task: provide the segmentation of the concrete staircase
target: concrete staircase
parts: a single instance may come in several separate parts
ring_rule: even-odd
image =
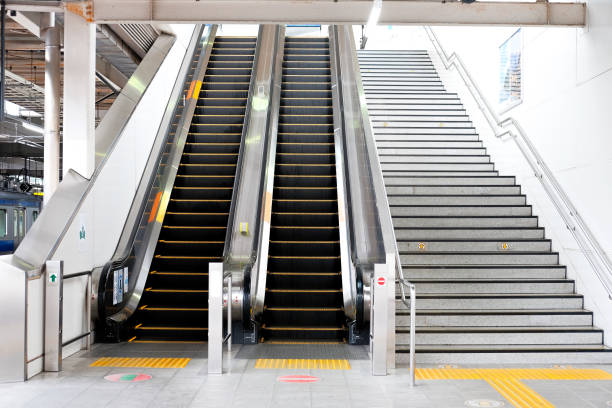
[[[514,177],[499,175],[457,94],[447,92],[434,67],[427,51],[359,51],[361,73],[383,172],[404,274],[417,286],[417,361],[424,363],[543,363],[554,364],[612,362],[612,351],[603,345],[603,331],[593,326],[593,314],[583,308],[583,297],[575,293],[574,282],[566,278],[566,268],[559,264],[559,256],[552,248]],[[400,363],[408,362],[409,312],[398,296],[396,319],[396,361]]]

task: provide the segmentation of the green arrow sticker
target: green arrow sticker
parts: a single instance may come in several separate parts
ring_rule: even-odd
[[[57,275],[54,273],[53,273],[49,275],[49,281],[52,283],[56,283],[57,279]]]

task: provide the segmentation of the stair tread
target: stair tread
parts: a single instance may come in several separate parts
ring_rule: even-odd
[[[416,326],[416,331],[420,333],[462,333],[466,332],[473,333],[512,333],[531,332],[533,333],[544,332],[603,332],[603,330],[594,326],[508,326],[506,327],[500,326],[421,326]],[[407,326],[398,326],[395,333],[409,333],[411,329]]]
[[[583,315],[592,314],[592,312],[585,309],[513,309],[480,309],[476,310],[470,309],[417,309],[415,313],[423,315],[541,315],[554,314],[559,315],[566,314]],[[400,310],[396,312],[396,316],[410,316],[410,310]]]
[[[604,345],[594,344],[557,345],[556,344],[534,345],[531,344],[527,345],[506,344],[498,345],[416,345],[416,352],[447,352],[451,353],[456,352],[488,352],[503,353],[526,352],[557,352],[561,351],[570,352],[593,351],[608,352],[612,352],[612,348]],[[405,353],[409,352],[409,346],[398,344],[396,347],[396,353]]]
[[[507,298],[583,298],[583,294],[571,293],[421,293],[417,292],[417,298],[452,298]],[[401,295],[396,295],[396,299],[401,299]]]
[[[497,279],[485,278],[440,278],[436,279],[424,278],[413,278],[409,280],[412,283],[541,283],[559,283],[574,282],[574,279],[541,278],[501,278]]]

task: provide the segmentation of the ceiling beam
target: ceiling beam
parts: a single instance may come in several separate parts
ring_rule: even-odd
[[[6,4],[8,10],[20,11],[31,12],[64,12],[63,1],[47,1],[25,0],[7,0]]]
[[[148,23],[289,23],[312,24],[363,24],[367,21],[372,5],[372,0],[203,0],[199,1],[187,0],[94,0],[94,20],[99,23],[117,23],[121,22]],[[447,2],[426,0],[385,0],[383,4],[379,25],[490,25],[513,26],[584,26],[586,18],[586,5],[582,3],[574,3],[490,1],[479,1],[469,4],[456,1]]]
[[[96,72],[104,77],[108,81],[118,89],[122,89],[128,82],[129,78],[127,77],[113,65],[100,55],[96,55]]]
[[[12,19],[35,36],[40,38],[40,33],[41,17],[40,13],[32,12],[28,12],[16,11],[14,16],[11,16]]]
[[[7,40],[5,44],[7,50],[22,50],[20,51],[44,50],[44,44],[39,41],[31,40],[24,41],[18,40],[20,41],[15,41]]]

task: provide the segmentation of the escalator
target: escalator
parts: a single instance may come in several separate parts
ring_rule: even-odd
[[[343,342],[346,338],[345,315],[343,308],[338,215],[329,42],[327,38],[296,38],[286,37],[285,42],[276,151],[276,158],[265,299],[261,339],[268,342]]]
[[[188,135],[170,198],[143,295],[131,320],[133,329],[130,342],[168,342],[172,341],[195,342],[206,341],[208,321],[208,263],[222,261],[225,240],[244,121],[257,38],[253,37],[217,37],[214,42]],[[197,87],[189,92],[198,92]]]

